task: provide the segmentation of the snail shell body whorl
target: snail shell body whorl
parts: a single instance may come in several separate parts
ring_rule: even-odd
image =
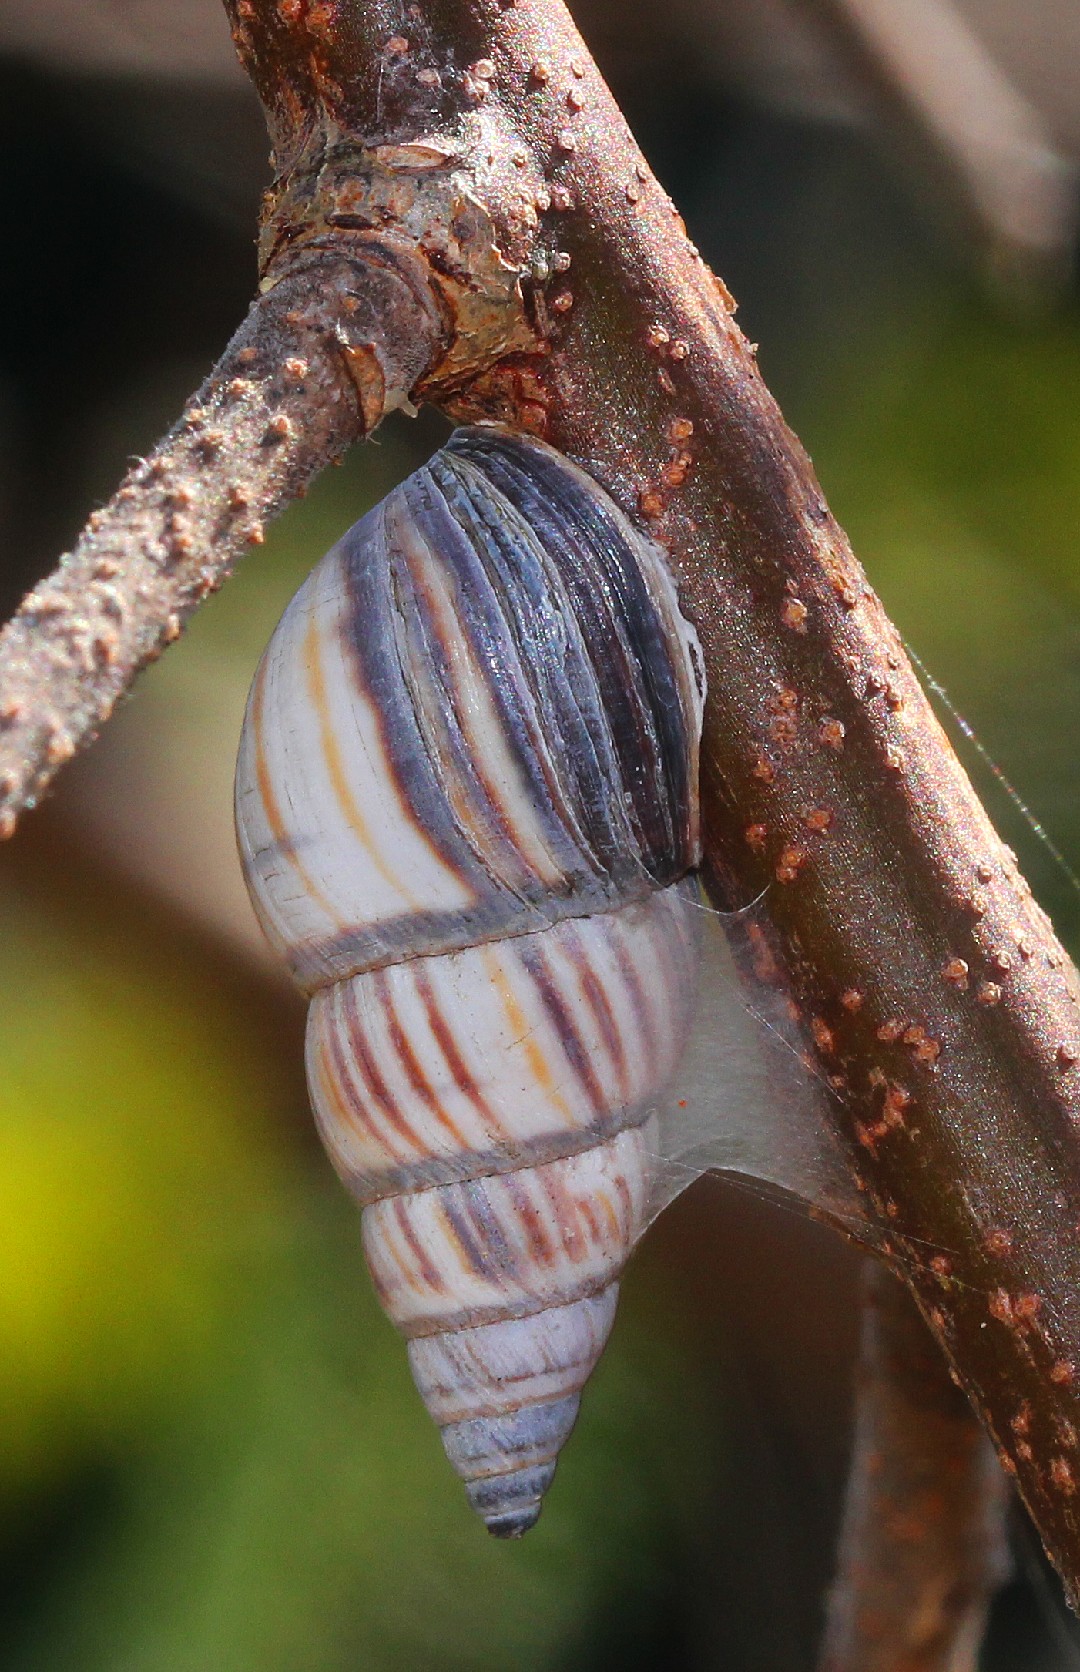
[[[237,767],[237,825],[246,877],[261,923],[309,994],[308,1079],[319,1128],[334,1165],[363,1206],[364,1246],[383,1307],[409,1340],[413,1373],[472,1501],[494,1532],[517,1533],[531,1525],[612,1320],[618,1276],[643,1226],[650,1181],[650,1111],[684,1044],[696,963],[695,913],[679,880],[697,860],[697,747],[701,700],[693,640],[660,557],[584,472],[542,444],[482,429],[466,430],[347,534],[302,586],[275,633],[252,688]]]

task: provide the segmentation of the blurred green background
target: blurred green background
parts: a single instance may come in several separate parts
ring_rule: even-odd
[[[402,1347],[375,1307],[360,1257],[357,1220],[310,1134],[301,1070],[302,1008],[258,942],[232,849],[230,786],[242,705],[261,647],[297,582],[343,529],[439,443],[439,420],[397,423],[319,483],[173,649],[5,853],[0,878],[0,1669],[10,1672],[352,1672],[352,1668],[548,1672],[665,1667],[792,1672],[811,1668],[843,1484],[858,1261],[827,1232],[728,1183],[704,1180],[654,1230],[627,1277],[619,1322],[538,1529],[518,1547],[494,1544],[472,1518],[410,1384]],[[1005,294],[942,212],[926,210],[868,131],[781,112],[684,74],[663,86],[624,71],[618,85],[634,125],[707,257],[733,288],[765,374],[812,454],[828,496],[901,629],[1066,856],[1080,855],[1076,738],[1080,727],[1080,305],[1072,281]],[[56,74],[14,56],[0,72],[0,145],[9,235],[0,263],[0,590],[10,607],[171,419],[240,316],[254,279],[253,224],[260,179],[258,115],[242,97]],[[1027,1568],[999,1605],[984,1665],[1005,1672],[1080,1665],[1064,1626]],[[1079,896],[977,756],[966,759],[1041,897],[1074,945],[1080,930]],[[201,119],[220,138],[216,166],[190,148]]]

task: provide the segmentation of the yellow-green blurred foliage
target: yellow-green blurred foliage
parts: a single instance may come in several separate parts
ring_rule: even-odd
[[[975,729],[982,744],[1068,860],[1080,871],[1080,778],[1075,741],[1080,732],[1080,320],[1075,307],[1041,324],[1008,321],[946,291],[935,291],[907,321],[850,357],[838,356],[839,374],[804,429],[828,494],[889,611],[915,650]],[[1080,896],[940,702],[938,708],[1001,831],[1021,855],[1023,868],[1061,931],[1074,945],[1080,931]]]

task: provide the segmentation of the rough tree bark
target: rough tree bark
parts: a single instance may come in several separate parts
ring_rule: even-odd
[[[703,754],[709,873],[721,901],[741,906],[766,890],[778,956],[828,1077],[857,1180],[881,1228],[880,1249],[903,1275],[989,1429],[1074,1597],[1080,1584],[1080,1147],[1080,992],[1075,974],[952,754],[891,627],[826,506],[808,461],[763,385],[724,288],[705,267],[637,148],[560,0],[226,0],[238,47],[266,105],[278,170],[263,228],[264,291],[215,375],[153,458],[134,472],[54,578],[35,591],[0,640],[0,827],[8,832],[63,759],[92,735],[125,685],[318,465],[404,400],[435,400],[456,419],[494,418],[541,434],[586,464],[668,550],[705,649],[710,685]]]

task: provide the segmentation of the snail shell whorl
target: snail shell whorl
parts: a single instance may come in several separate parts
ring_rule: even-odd
[[[650,1110],[683,1045],[696,963],[695,912],[678,880],[697,860],[697,747],[701,700],[693,634],[682,620],[661,558],[583,471],[542,444],[483,428],[464,431],[343,538],[301,588],[272,639],[250,697],[237,772],[237,825],[245,874],[261,922],[311,996],[307,1050],[309,1085],[320,1131],[335,1167],[363,1205],[364,1246],[383,1308],[408,1338],[413,1374],[474,1504],[493,1531],[512,1535],[531,1525],[613,1318],[618,1276],[642,1228],[649,1188]]]

